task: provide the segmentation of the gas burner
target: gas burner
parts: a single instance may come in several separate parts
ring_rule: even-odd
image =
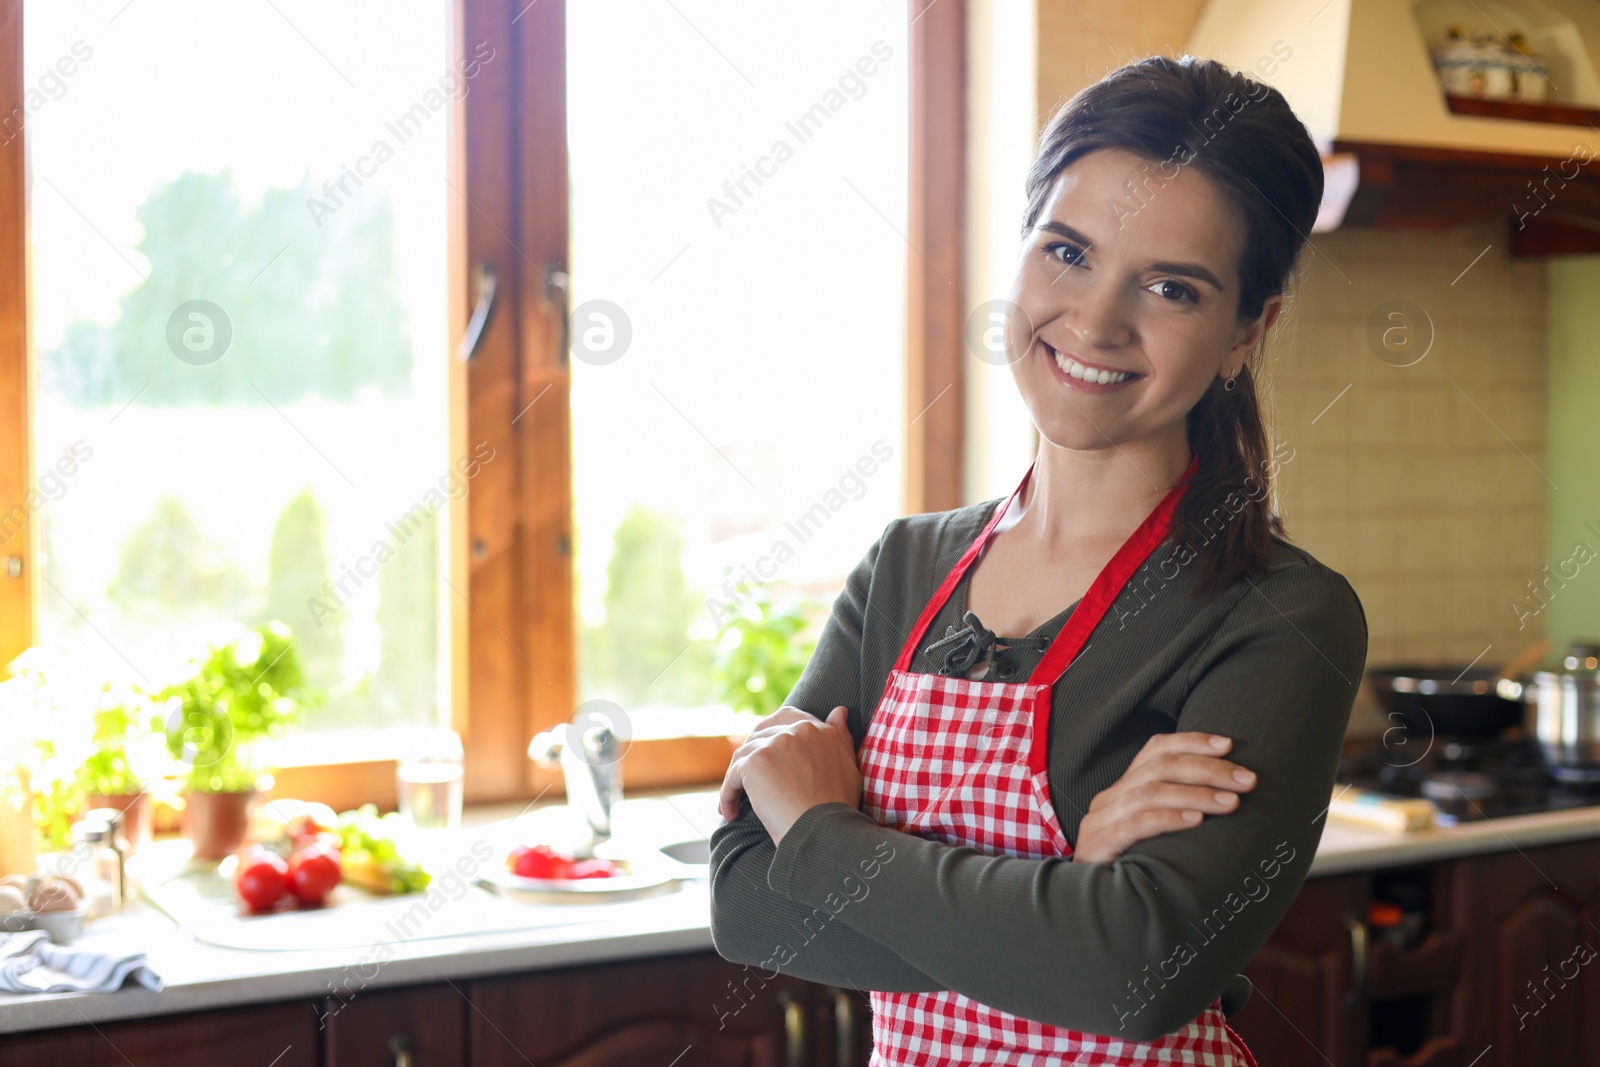
[[[1499,786],[1494,776],[1484,773],[1464,770],[1444,769],[1429,774],[1422,779],[1419,792],[1422,796],[1440,803],[1451,804],[1480,801],[1492,796],[1498,792]]]
[[[1600,773],[1564,772],[1559,777],[1547,767],[1536,744],[1514,729],[1492,738],[1440,737],[1423,758],[1411,758],[1378,740],[1350,743],[1339,764],[1338,781],[1377,792],[1432,800],[1439,809],[1439,825],[1446,826],[1466,822],[1600,805]]]
[[[1546,768],[1553,779],[1565,786],[1584,787],[1600,785],[1600,768],[1586,767],[1552,767]]]

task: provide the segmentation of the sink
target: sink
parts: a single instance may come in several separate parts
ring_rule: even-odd
[[[710,842],[705,837],[671,843],[660,847],[660,851],[672,859],[684,864],[695,865],[710,865]]]

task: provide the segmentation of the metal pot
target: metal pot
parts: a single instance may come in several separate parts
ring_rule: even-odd
[[[1563,781],[1600,781],[1600,642],[1588,639],[1571,643],[1560,670],[1537,670],[1527,680],[1500,679],[1496,691],[1507,699],[1524,701],[1526,731],[1538,744],[1550,774]]]

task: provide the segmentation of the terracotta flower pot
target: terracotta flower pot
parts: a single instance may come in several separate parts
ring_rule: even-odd
[[[182,819],[183,834],[194,844],[193,856],[198,859],[223,859],[237,851],[245,839],[251,811],[260,794],[256,789],[247,791],[213,793],[188,791],[184,796],[185,802]]]
[[[85,811],[100,808],[111,808],[122,813],[123,833],[131,853],[148,844],[152,836],[151,816],[152,806],[149,796],[143,792],[136,794],[114,794],[108,795],[92,794],[85,798]]]

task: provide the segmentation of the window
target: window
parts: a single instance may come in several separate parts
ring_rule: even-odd
[[[572,4],[461,0],[382,5],[42,4],[0,0],[0,43],[23,77],[0,88],[0,444],[4,572],[0,587],[0,653],[38,643],[67,649],[97,674],[157,683],[228,625],[287,615],[328,698],[303,726],[304,750],[340,766],[279,785],[341,805],[393,797],[384,739],[402,726],[449,720],[466,734],[468,799],[523,798],[560,779],[530,766],[523,746],[591,698],[618,701],[636,722],[627,786],[714,780],[725,766],[728,725],[725,621],[768,600],[817,624],[845,575],[905,500],[946,506],[959,477],[958,357],[923,358],[958,307],[959,168],[941,164],[937,196],[917,192],[917,122],[946,150],[958,142],[960,19],[935,5],[807,5],[734,15],[709,2]],[[485,267],[498,279],[497,300],[470,363],[455,358]],[[918,120],[918,97],[945,92]]]
[[[25,7],[25,124],[32,174],[33,337],[37,358],[32,444],[42,502],[32,518],[39,570],[38,639],[101,676],[158,686],[230,625],[279,618],[293,629],[307,678],[327,695],[302,724],[306,732],[433,724],[449,711],[442,572],[451,508],[486,455],[453,466],[446,459],[448,113],[479,71],[450,60],[450,4],[338,4],[283,0],[271,5],[118,2]],[[493,63],[492,49],[472,58],[476,68]]]
[[[568,5],[568,137],[572,191],[572,393],[579,697],[620,705],[640,735],[735,729],[722,713],[750,685],[782,684],[795,668],[751,671],[752,659],[720,655],[733,638],[719,632],[743,611],[752,643],[788,614],[802,615],[813,634],[849,571],[902,505],[909,56],[906,6],[838,2],[765,8],[760,18],[722,4],[637,2]]]

